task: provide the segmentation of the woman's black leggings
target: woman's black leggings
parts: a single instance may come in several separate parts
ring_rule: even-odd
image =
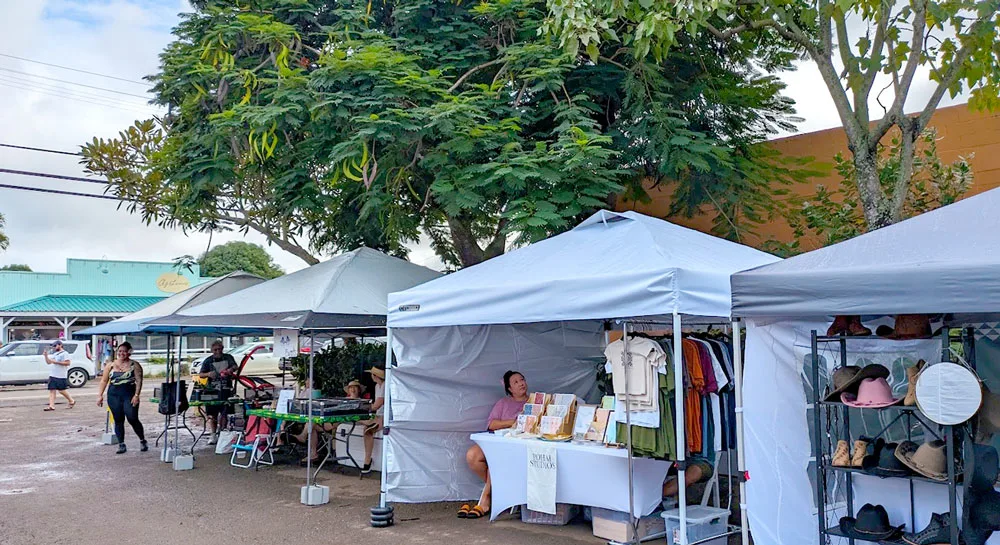
[[[126,418],[140,441],[145,441],[144,430],[138,414],[138,407],[132,405],[131,401],[135,394],[136,390],[134,385],[124,386],[115,386],[113,385],[109,387],[107,396],[108,404],[114,418],[115,428],[116,435],[120,444],[124,443],[125,425]]]

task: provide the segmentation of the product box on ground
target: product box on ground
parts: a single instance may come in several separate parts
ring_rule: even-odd
[[[729,510],[698,505],[692,505],[687,507],[687,539],[688,543],[704,540],[725,534],[728,529]],[[668,545],[681,544],[679,507],[660,513],[665,521]],[[718,542],[725,545],[726,539],[722,538]],[[707,542],[707,544],[715,545],[714,541]]]
[[[664,532],[665,528],[665,520],[657,514],[638,518],[638,531],[636,536],[632,536],[631,526],[628,513],[598,508],[592,508],[592,520],[593,536],[622,543],[644,538],[651,535]]]
[[[521,518],[522,522],[533,524],[554,525],[567,525],[574,517],[578,511],[578,507],[575,505],[561,503],[557,503],[555,515],[530,510],[525,506],[521,506]]]

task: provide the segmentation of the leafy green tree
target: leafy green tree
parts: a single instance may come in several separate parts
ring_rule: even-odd
[[[9,238],[4,234],[3,229],[5,225],[5,220],[4,216],[0,213],[0,250],[5,250],[9,245]]]
[[[160,72],[151,77],[157,102],[169,108],[162,120],[140,121],[111,140],[95,139],[83,148],[87,171],[107,177],[114,193],[148,221],[199,229],[253,229],[311,264],[315,254],[365,245],[400,254],[404,245],[425,232],[446,264],[465,267],[504,252],[509,245],[534,241],[565,229],[596,208],[607,206],[624,189],[641,198],[648,183],[676,183],[677,213],[695,214],[705,203],[722,211],[719,229],[730,235],[776,211],[771,188],[799,180],[797,168],[768,153],[759,143],[777,130],[790,128],[795,120],[790,103],[779,95],[783,85],[765,72],[788,68],[792,49],[749,38],[736,44],[707,35],[680,35],[672,52],[654,60],[624,55],[616,44],[586,49],[602,63],[580,53],[565,53],[540,31],[546,16],[544,0],[261,0],[242,2],[204,0],[174,30],[175,40],[162,52]]]
[[[29,265],[23,264],[11,264],[0,267],[0,271],[8,271],[29,272],[33,272]]]
[[[771,240],[765,248],[779,255],[792,255],[802,252],[804,240],[822,246],[838,243],[867,232],[869,228],[864,216],[856,182],[857,172],[853,162],[840,153],[835,158],[835,169],[843,181],[835,188],[818,185],[815,193],[803,198],[792,199],[786,218],[794,233],[794,240],[785,244]],[[971,186],[974,177],[969,161],[973,156],[959,157],[950,164],[941,161],[937,151],[937,131],[930,127],[921,136],[913,163],[911,182],[903,210],[903,219],[953,203],[963,196]],[[879,145],[877,167],[880,184],[886,191],[896,183],[903,161],[904,148],[898,134],[894,134],[889,146]]]
[[[998,28],[1000,5],[996,0],[913,0],[898,2],[883,0],[692,0],[684,2],[659,2],[651,0],[547,0],[551,16],[545,28],[559,35],[562,45],[572,52],[584,45],[595,60],[597,44],[621,43],[636,56],[662,58],[679,43],[682,32],[704,31],[721,40],[738,44],[748,37],[766,36],[769,41],[793,47],[816,65],[839,114],[851,149],[856,194],[868,228],[877,228],[905,218],[918,154],[916,145],[946,93],[953,97],[964,91],[971,91],[970,107],[995,110],[1000,106],[1000,56]],[[892,184],[885,184],[878,167],[880,142],[894,127],[899,133],[899,165]],[[911,91],[917,74],[926,71],[934,85],[930,96],[919,104]],[[909,107],[919,106],[914,116],[903,112],[909,99]],[[873,115],[869,104],[873,100],[883,109]]]
[[[214,247],[204,254],[198,261],[203,276],[212,277],[219,277],[240,270],[268,279],[272,279],[283,275],[284,271],[274,263],[272,258],[262,246],[255,244],[238,241],[233,241],[222,245]]]

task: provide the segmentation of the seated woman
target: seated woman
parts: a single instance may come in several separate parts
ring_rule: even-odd
[[[329,432],[335,432],[339,424],[326,423],[321,426],[317,425],[313,426],[313,434],[309,456],[313,463],[319,462],[318,452],[319,440],[319,435],[322,431]],[[365,387],[357,380],[352,380],[344,388],[347,398],[352,399],[360,399]],[[302,443],[306,443],[306,428],[304,428],[301,434],[295,437]],[[303,459],[302,462],[307,462],[308,459]]]
[[[509,370],[503,375],[503,383],[507,396],[499,400],[494,406],[488,418],[487,429],[493,431],[513,427],[528,398],[528,387],[524,376],[517,371]],[[491,505],[491,482],[486,458],[482,449],[478,445],[474,445],[467,450],[467,464],[472,471],[484,481],[485,485],[479,500],[475,506],[471,507],[467,504],[463,505],[456,515],[460,518],[467,518],[476,519],[484,517],[489,513]]]
[[[371,421],[367,421],[364,431],[364,441],[365,453],[362,474],[366,474],[371,473],[372,462],[375,440],[375,434],[382,429],[383,424],[385,388],[385,370],[378,367],[373,367],[367,371],[371,376],[375,384],[375,391],[372,409],[376,413],[376,418]]]

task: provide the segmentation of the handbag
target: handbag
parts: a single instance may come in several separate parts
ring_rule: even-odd
[[[172,415],[186,412],[189,407],[187,392],[186,381],[180,381],[180,398],[179,407],[176,401],[178,392],[177,381],[162,383],[160,388],[161,396],[159,401],[158,412],[163,415]]]
[[[215,450],[216,455],[223,454],[231,454],[234,449],[234,444],[239,440],[240,432],[232,430],[227,430],[219,433],[219,434]]]

